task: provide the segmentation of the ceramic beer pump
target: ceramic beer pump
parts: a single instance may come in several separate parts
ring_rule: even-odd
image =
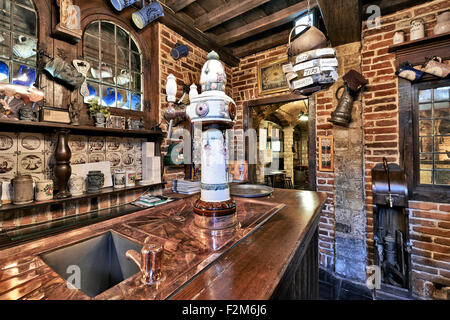
[[[201,125],[202,133],[201,166],[201,197],[194,202],[194,224],[201,237],[219,237],[232,235],[236,232],[238,225],[236,213],[236,202],[230,197],[230,193],[227,176],[226,152],[224,135],[226,129],[233,127],[236,114],[236,106],[234,101],[225,94],[226,76],[224,68],[217,53],[213,51],[208,54],[206,62],[203,66],[200,79],[202,94],[190,94],[190,104],[186,109],[185,114],[194,125]],[[175,111],[171,101],[176,93],[176,84],[174,91],[173,76],[169,75],[167,89],[169,108],[166,112],[166,117],[169,121],[171,117],[179,116],[179,111]]]

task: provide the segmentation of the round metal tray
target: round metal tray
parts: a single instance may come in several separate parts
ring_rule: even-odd
[[[230,188],[230,194],[233,196],[249,198],[258,197],[262,197],[267,196],[273,193],[273,188],[264,185],[246,184],[238,184],[236,185],[231,185]]]

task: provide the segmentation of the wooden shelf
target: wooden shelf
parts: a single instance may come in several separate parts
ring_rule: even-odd
[[[71,134],[77,134],[103,136],[105,135],[118,136],[127,136],[147,138],[149,140],[155,141],[164,137],[164,133],[150,130],[131,130],[111,128],[103,128],[99,127],[82,125],[78,126],[68,124],[47,122],[38,122],[18,120],[10,120],[0,119],[0,123],[1,131],[30,132],[52,133],[56,130],[61,129],[69,129]]]
[[[414,65],[419,65],[424,63],[426,57],[438,56],[445,60],[450,58],[450,50],[448,50],[450,43],[450,33],[445,33],[447,34],[436,35],[416,40],[404,42],[399,44],[393,45],[389,47],[388,51],[396,54],[396,67],[407,61]]]
[[[100,192],[92,193],[84,193],[84,194],[63,199],[54,199],[46,201],[41,201],[39,202],[35,201],[31,203],[19,205],[11,204],[6,204],[0,207],[0,214],[8,211],[24,209],[29,209],[33,207],[39,207],[51,205],[56,205],[61,204],[65,202],[78,200],[83,199],[95,198],[96,197],[113,194],[134,190],[147,188],[159,186],[162,186],[166,183],[162,182],[148,185],[136,185],[132,187],[128,187],[116,189],[112,187],[102,188]]]

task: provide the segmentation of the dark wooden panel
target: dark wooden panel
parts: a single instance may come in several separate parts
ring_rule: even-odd
[[[170,7],[176,12],[180,11],[192,3],[196,1],[197,0],[169,0],[165,3]]]
[[[328,37],[333,47],[348,43],[356,42],[361,40],[361,8],[359,0],[318,0],[321,13],[326,26]]]
[[[286,30],[279,33],[273,34],[265,38],[253,41],[249,41],[247,44],[237,47],[233,48],[233,54],[238,57],[241,58],[249,55],[255,53],[269,49],[283,44],[287,44],[290,30]]]
[[[205,31],[213,27],[225,22],[250,10],[270,1],[271,0],[251,0],[247,1],[237,0],[232,1],[228,2],[221,6],[216,8],[210,12],[197,18],[194,25],[201,31]]]
[[[226,33],[219,35],[217,39],[218,43],[223,46],[246,38],[271,29],[272,28],[279,26],[293,20],[300,15],[301,12],[307,9],[307,1],[303,1],[279,11],[271,15],[257,20],[251,23]]]
[[[396,67],[397,67],[404,62],[408,61],[414,65],[420,65],[424,63],[426,57],[438,56],[445,60],[450,59],[450,33],[432,36],[416,40],[410,41],[395,45],[389,47],[389,52],[395,52],[396,56]]]

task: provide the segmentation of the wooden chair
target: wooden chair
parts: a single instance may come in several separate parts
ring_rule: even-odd
[[[287,189],[293,189],[293,186],[291,177],[285,175],[283,178],[283,187]]]

